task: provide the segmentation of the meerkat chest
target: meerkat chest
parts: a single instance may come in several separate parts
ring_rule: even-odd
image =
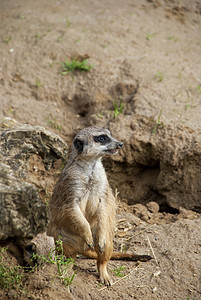
[[[103,169],[102,163],[100,164],[101,165],[97,164],[96,165],[85,179],[83,183],[83,192],[80,198],[80,207],[83,213],[89,216],[93,216],[96,212],[98,208],[99,202],[99,200],[103,198],[104,197],[107,184],[107,179],[104,168]]]

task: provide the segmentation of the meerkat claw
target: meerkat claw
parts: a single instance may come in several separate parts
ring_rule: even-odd
[[[103,247],[99,245],[99,249],[100,253],[103,253],[105,247],[103,245]]]
[[[106,242],[105,241],[103,242],[100,243],[100,241],[98,245],[99,251],[101,253],[103,253],[105,249],[105,246]]]
[[[88,247],[94,250],[94,243],[85,243],[89,246]]]

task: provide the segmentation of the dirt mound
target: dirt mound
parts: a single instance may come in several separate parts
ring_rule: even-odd
[[[172,212],[181,206],[188,209],[200,210],[201,188],[200,190],[201,170],[200,160],[201,152],[201,131],[179,126],[173,128],[155,120],[150,118],[134,115],[130,116],[126,115],[120,115],[117,120],[112,121],[108,124],[106,119],[102,124],[108,127],[115,136],[125,144],[118,156],[113,157],[113,161],[109,160],[105,161],[105,165],[110,175],[112,186],[118,189],[120,197],[125,199],[129,204],[140,203],[146,203],[152,201],[156,201],[160,206],[160,211],[167,211],[172,208]],[[96,123],[100,124],[97,119]]]

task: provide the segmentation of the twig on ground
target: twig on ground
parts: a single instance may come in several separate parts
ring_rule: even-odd
[[[156,263],[158,266],[158,261],[157,260],[152,246],[149,238],[147,237],[148,242],[154,257]]]
[[[139,235],[146,231],[148,229],[149,229],[150,226],[146,227],[148,228],[145,228],[139,232],[135,234],[130,237],[129,237],[126,239],[124,240],[128,241],[134,238],[134,237]]]

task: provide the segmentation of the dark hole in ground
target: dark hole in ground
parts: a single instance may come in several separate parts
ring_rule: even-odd
[[[160,207],[159,212],[163,212],[173,214],[179,214],[179,210],[176,208],[171,207],[167,202],[164,202],[160,204]]]
[[[198,213],[201,213],[201,206],[195,206],[192,210]]]
[[[87,95],[81,95],[75,94],[73,97],[72,103],[76,114],[80,116],[81,117],[86,118],[91,114],[94,112],[94,107]]]
[[[88,112],[86,111],[81,111],[80,113],[79,111],[79,116],[82,117],[86,117],[86,116]]]

